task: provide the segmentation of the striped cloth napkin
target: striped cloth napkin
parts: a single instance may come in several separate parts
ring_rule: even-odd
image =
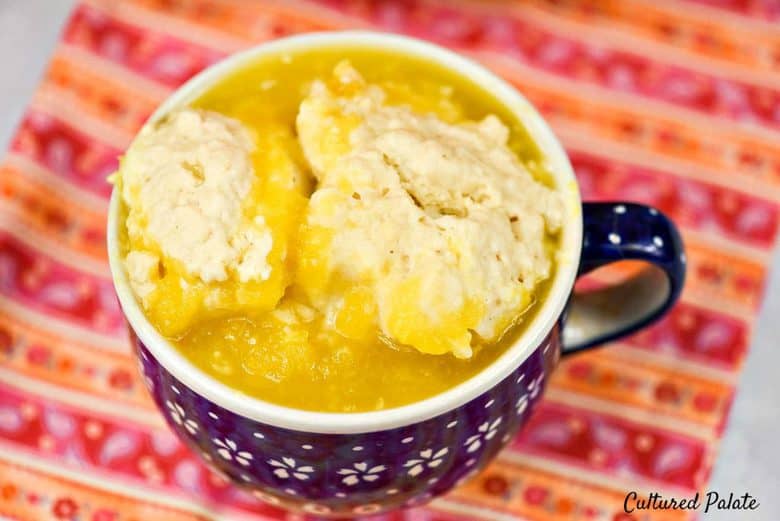
[[[284,35],[308,31],[362,27],[404,33],[435,41],[479,60],[517,86],[547,117],[569,152],[586,199],[628,199],[655,205],[675,218],[689,249],[689,279],[682,300],[662,322],[613,346],[565,360],[553,378],[547,395],[528,425],[488,469],[467,484],[426,507],[385,515],[383,520],[452,521],[469,519],[628,520],[622,504],[628,490],[655,490],[667,495],[689,495],[706,486],[755,320],[778,227],[780,173],[780,8],[775,2],[650,0],[403,1],[84,0],[76,7],[0,169],[0,514],[25,520],[62,519],[94,521],[239,519],[299,519],[235,489],[201,465],[170,433],[139,380],[107,268],[104,242],[108,187],[104,180],[140,125],[173,89],[204,67],[237,50]],[[687,519],[687,513],[643,512],[643,521]]]

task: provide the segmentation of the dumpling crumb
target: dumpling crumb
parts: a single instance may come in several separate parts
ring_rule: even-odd
[[[459,124],[446,123],[435,116],[415,113],[407,107],[387,105],[383,89],[367,83],[347,61],[337,65],[331,78],[315,82],[299,110],[296,126],[304,153],[320,183],[311,198],[301,239],[305,258],[316,258],[303,266],[299,281],[316,307],[338,325],[340,313],[354,317],[362,308],[381,334],[393,342],[433,354],[451,353],[460,358],[470,358],[474,340],[496,341],[532,301],[534,290],[550,273],[552,259],[545,240],[560,229],[563,211],[559,194],[536,181],[508,146],[509,129],[495,116]],[[349,288],[360,297],[344,297],[332,288]]]

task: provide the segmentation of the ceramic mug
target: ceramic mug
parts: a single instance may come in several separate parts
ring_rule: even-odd
[[[264,56],[317,48],[379,48],[426,58],[464,75],[490,92],[518,116],[543,153],[565,202],[566,221],[560,236],[560,254],[548,296],[520,338],[499,359],[476,376],[436,396],[406,406],[366,413],[322,413],[292,409],[251,398],[216,381],[191,364],[151,326],[133,295],[119,254],[120,198],[116,188],[112,194],[108,228],[108,249],[113,280],[124,313],[129,323],[144,379],[159,409],[178,436],[216,470],[265,501],[291,509],[319,515],[345,516],[369,514],[421,503],[446,492],[485,466],[527,420],[560,356],[625,335],[657,319],[676,301],[684,281],[685,259],[679,234],[672,223],[654,208],[628,203],[581,203],[577,185],[569,160],[553,133],[531,104],[507,83],[474,62],[435,45],[396,35],[354,31],[300,35],[273,41],[235,55],[207,69],[176,91],[152,116],[151,121],[188,102],[229,73]],[[621,259],[644,260],[651,268],[619,285],[571,297],[577,275]]]

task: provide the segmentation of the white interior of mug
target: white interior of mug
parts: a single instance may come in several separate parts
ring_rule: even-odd
[[[119,239],[120,221],[120,195],[115,187],[110,200],[107,243],[111,272],[122,309],[132,328],[162,366],[191,389],[220,406],[246,417],[275,426],[316,433],[348,433],[371,432],[419,422],[453,409],[477,397],[497,384],[522,363],[541,342],[559,317],[572,289],[579,262],[582,231],[581,207],[578,188],[568,157],[548,126],[531,104],[510,85],[480,65],[438,46],[403,36],[363,31],[312,33],[275,40],[231,56],[201,72],[180,88],[159,107],[149,120],[153,121],[175,108],[186,105],[219,80],[263,56],[331,47],[343,48],[380,49],[420,57],[439,64],[470,79],[491,93],[519,118],[541,151],[558,189],[564,196],[566,212],[555,274],[546,299],[519,339],[491,365],[470,379],[436,396],[404,406],[378,411],[355,413],[326,413],[306,411],[277,405],[248,396],[217,381],[190,363],[173,345],[160,335],[146,318],[129,285],[127,275],[121,260]]]

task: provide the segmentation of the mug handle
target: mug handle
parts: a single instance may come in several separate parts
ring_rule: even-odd
[[[564,319],[562,354],[567,355],[591,348],[629,334],[659,319],[678,299],[684,283],[686,261],[683,244],[679,232],[671,220],[654,208],[639,204],[619,202],[601,202],[597,203],[583,203],[583,242],[578,277],[611,263],[623,260],[638,260],[648,262],[648,267],[626,281],[590,292],[573,294]]]

